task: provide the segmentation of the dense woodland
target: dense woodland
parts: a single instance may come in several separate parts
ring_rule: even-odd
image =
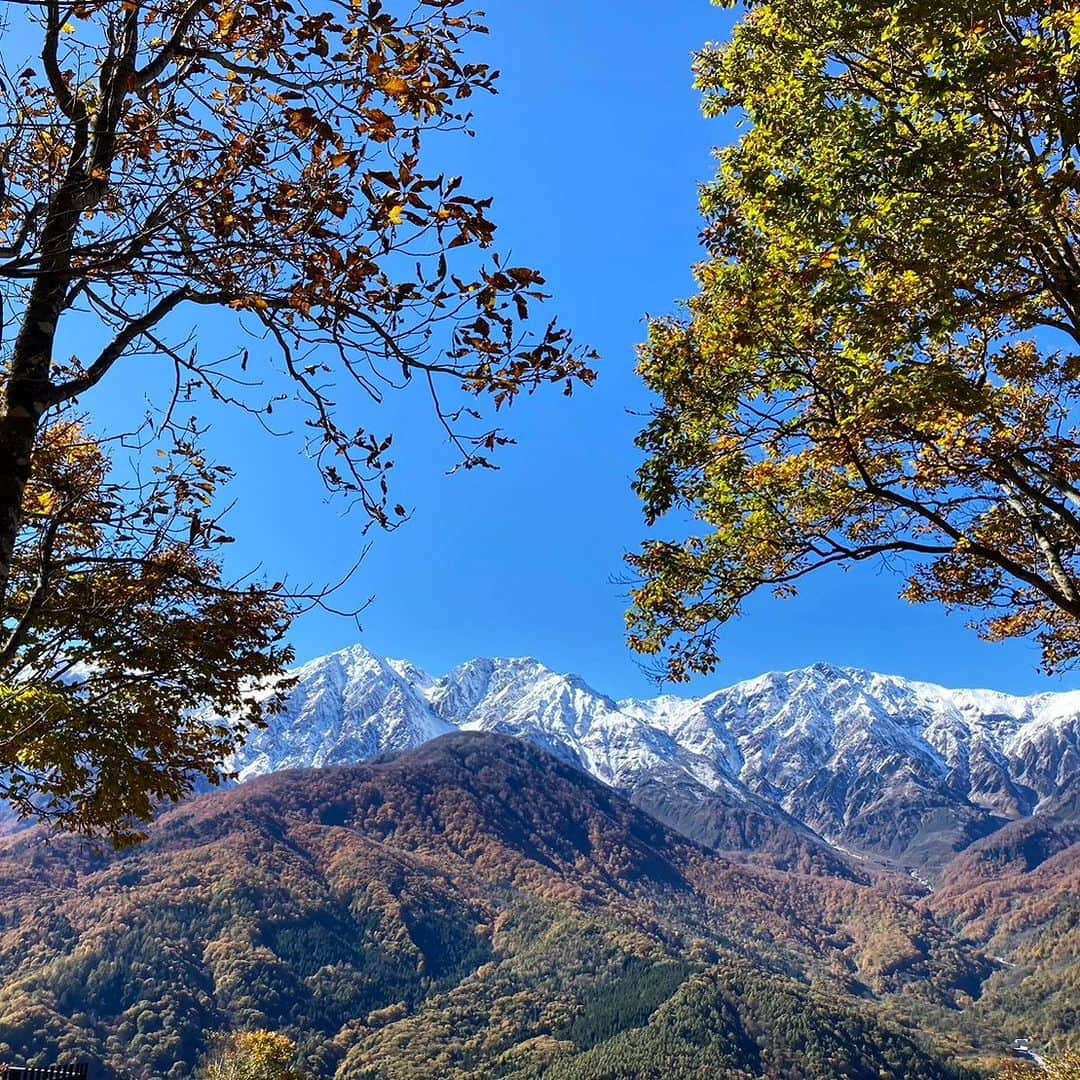
[[[1007,959],[983,988],[976,1015],[957,1017],[962,1029],[970,1031],[976,1022],[985,1022],[1008,1035],[1028,1036],[1039,1045],[1062,1045],[1062,1033],[1069,1033],[1074,1047],[1080,1027],[1080,819],[1077,815],[1079,788],[1075,785],[1034,818],[1017,821],[958,856],[947,871],[941,886],[925,903],[938,919],[967,938],[983,943],[988,954]]]
[[[17,1060],[89,1059],[106,1077],[181,1080],[206,1051],[209,1032],[238,1029],[279,1031],[296,1041],[310,1075],[321,1077],[600,1077],[732,1074],[751,1077],[959,1078],[968,1064],[993,1063],[1007,1039],[1030,1032],[1063,1051],[1075,1029],[1075,928],[1076,867],[1056,858],[1011,874],[991,917],[979,894],[997,850],[961,867],[941,893],[919,901],[910,881],[883,874],[872,884],[821,873],[801,874],[719,856],[666,829],[605,786],[525,743],[494,736],[451,735],[392,761],[358,767],[278,774],[193,801],[165,815],[136,850],[110,855],[71,839],[45,843],[36,832],[9,837],[0,850],[0,1054]],[[1000,950],[1019,966],[1007,969],[990,958]]]

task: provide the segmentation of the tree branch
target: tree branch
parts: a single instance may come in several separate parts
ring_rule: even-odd
[[[224,302],[221,296],[199,293],[188,286],[184,286],[167,295],[140,317],[133,320],[115,336],[83,374],[60,384],[52,386],[47,397],[48,405],[53,406],[70,400],[96,385],[135,340],[157,325],[168,314],[185,301],[207,304]]]

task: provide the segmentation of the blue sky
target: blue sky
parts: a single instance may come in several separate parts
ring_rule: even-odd
[[[701,119],[689,69],[692,50],[726,36],[734,16],[701,0],[675,0],[661,12],[643,0],[490,0],[491,37],[476,40],[477,53],[504,71],[499,97],[478,104],[478,138],[446,149],[448,170],[463,173],[471,191],[494,194],[500,249],[547,274],[554,313],[603,354],[599,384],[568,402],[556,392],[516,403],[505,422],[520,444],[504,452],[499,473],[444,475],[454,461],[420,393],[400,395],[372,413],[370,428],[396,431],[398,499],[415,510],[412,520],[392,535],[371,535],[372,551],[338,602],[346,605],[373,596],[362,627],[321,612],[305,616],[294,628],[293,641],[302,660],[361,639],[379,653],[406,657],[437,674],[475,655],[534,655],[557,669],[574,671],[614,697],[656,692],[624,643],[621,558],[646,535],[630,484],[639,457],[632,443],[648,401],[634,374],[634,345],[643,337],[643,316],[668,312],[694,289],[690,269],[698,254],[697,185],[711,173],[710,148],[734,138],[730,125]],[[722,634],[724,662],[715,676],[685,688],[692,694],[762,672],[825,660],[957,685],[981,685],[1022,692],[1064,687],[1037,674],[1037,653],[1029,645],[988,646],[965,630],[963,617],[897,600],[899,581],[871,568],[811,578],[797,601],[761,600]],[[350,564],[363,544],[362,521],[324,503],[317,477],[293,439],[270,440],[245,417],[219,417],[212,436],[213,450],[241,472],[229,495],[238,500],[229,522],[239,541],[230,555],[237,566],[260,564],[276,576],[286,571],[296,584],[331,579]],[[118,419],[137,383],[116,381],[83,400],[106,424]]]

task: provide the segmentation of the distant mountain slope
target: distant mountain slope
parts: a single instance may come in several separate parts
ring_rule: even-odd
[[[603,1071],[605,1061],[647,1060],[653,1077],[717,1075],[862,1080],[955,1080],[960,1074],[921,1043],[921,1033],[899,1031],[884,1018],[898,1000],[947,1011],[965,1000],[992,968],[977,950],[959,944],[932,916],[874,887],[729,862],[670,831],[602,783],[520,740],[460,732],[374,765],[285,772],[191,801],[160,818],[145,845],[115,856],[32,832],[0,840],[0,1059],[88,1058],[108,1080],[178,1080],[189,1077],[208,1030],[260,1026],[284,1030],[301,1042],[316,1075],[335,1080],[630,1075]]]
[[[1071,1033],[1075,1044],[1080,1041],[1080,812],[1080,777],[1062,794],[1047,802],[1035,816],[1012,823],[970,847],[946,867],[939,890],[924,902],[925,908],[964,937],[982,942],[996,960],[999,968],[985,986],[978,1006],[989,1021],[1045,1047],[1065,1050],[1065,1033]]]
[[[301,681],[290,697],[287,712],[271,718],[270,725],[250,740],[240,761],[244,777],[283,769],[360,762],[387,751],[410,749],[455,728],[437,717],[413,681],[423,676],[402,668],[411,678],[404,677],[394,665],[359,647],[330,655],[303,666],[296,673]]]
[[[533,659],[471,661],[438,679],[403,661],[385,661],[358,646],[304,665],[286,713],[253,738],[237,762],[244,777],[288,767],[358,762],[386,751],[414,747],[453,729],[488,731],[526,739],[629,794],[637,803],[692,837],[716,847],[756,847],[787,853],[784,857],[821,859],[819,836],[842,848],[885,857],[933,877],[956,852],[1052,799],[1080,772],[1080,691],[1023,698],[988,691],[952,690],[900,678],[820,665],[796,672],[769,674],[695,700],[673,697],[615,702],[574,676],[557,674]]]

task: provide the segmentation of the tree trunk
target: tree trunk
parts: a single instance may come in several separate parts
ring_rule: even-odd
[[[15,544],[21,519],[21,506],[23,494],[30,472],[32,450],[37,428],[37,419],[24,411],[20,413],[10,411],[0,421],[0,616],[6,611],[5,602]]]
[[[10,373],[4,388],[3,413],[0,417],[0,620],[6,615],[6,602],[14,549],[21,521],[23,494],[30,475],[34,445],[40,420],[46,408],[50,386],[50,360],[55,328],[54,318],[48,318],[48,310],[53,305],[31,305],[15,344]]]

